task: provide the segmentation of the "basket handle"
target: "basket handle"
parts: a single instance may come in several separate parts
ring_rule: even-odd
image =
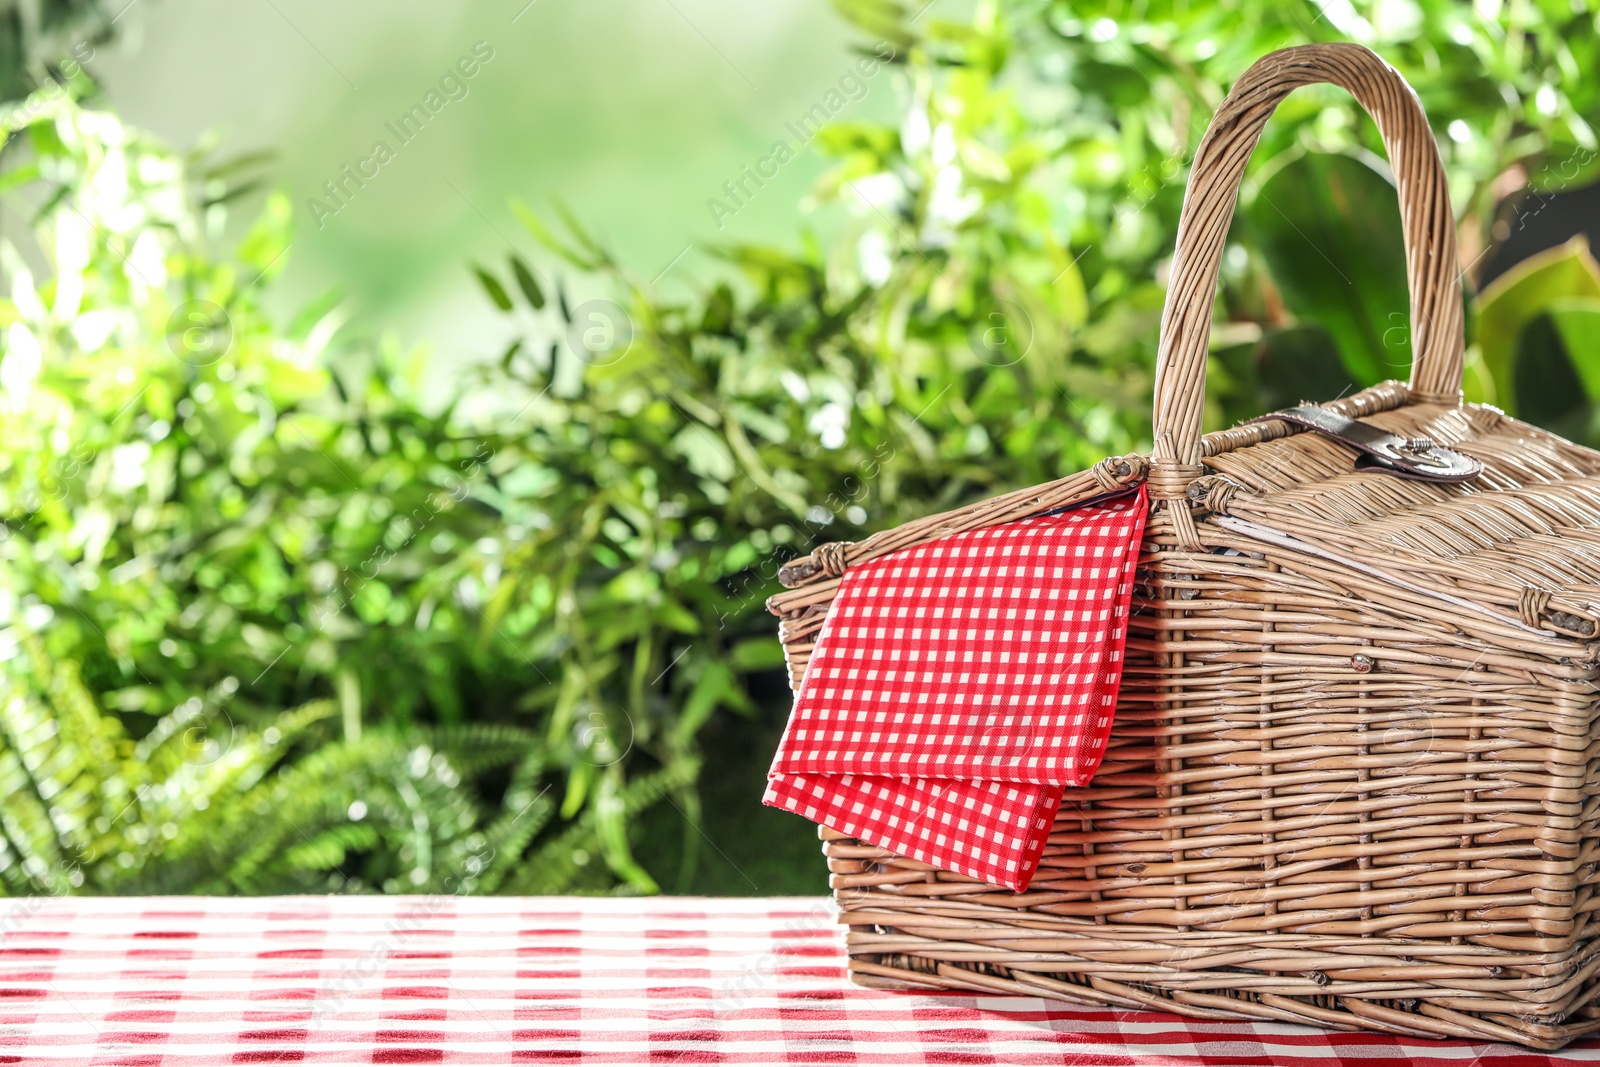
[[[1209,333],[1221,257],[1247,162],[1274,107],[1294,88],[1327,81],[1348,90],[1376,121],[1398,185],[1410,294],[1410,319],[1414,361],[1410,385],[1410,401],[1459,405],[1463,370],[1463,320],[1453,220],[1444,170],[1421,104],[1405,80],[1368,48],[1347,42],[1290,47],[1263,57],[1240,77],[1215,115],[1196,152],[1183,205],[1160,334],[1154,396],[1154,447],[1149,485],[1154,499],[1182,498],[1190,482],[1203,473],[1201,437]]]

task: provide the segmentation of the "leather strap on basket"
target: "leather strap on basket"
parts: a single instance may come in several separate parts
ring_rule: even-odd
[[[1385,431],[1369,423],[1349,418],[1318,405],[1303,405],[1269,414],[1250,421],[1256,423],[1275,420],[1316,431],[1361,453],[1355,464],[1356,468],[1377,470],[1408,478],[1445,483],[1467,481],[1482,473],[1483,464],[1475,458],[1442,446],[1429,437],[1408,438]]]
[[[1155,439],[1149,485],[1152,499],[1166,501],[1181,540],[1198,546],[1191,515],[1181,503],[1188,484],[1203,473],[1201,433],[1209,333],[1220,264],[1245,167],[1268,118],[1281,100],[1296,87],[1328,81],[1347,90],[1374,118],[1389,156],[1398,188],[1410,290],[1410,322],[1414,361],[1410,385],[1412,401],[1459,405],[1463,364],[1463,320],[1453,225],[1445,173],[1422,107],[1406,81],[1369,49],[1348,42],[1299,46],[1268,54],[1242,75],[1217,112],[1196,153],[1184,202],[1161,327],[1154,400]]]

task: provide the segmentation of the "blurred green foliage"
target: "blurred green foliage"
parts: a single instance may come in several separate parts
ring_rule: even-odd
[[[1047,480],[1145,445],[1157,324],[1189,156],[1230,79],[1267,50],[1301,41],[1353,38],[1372,44],[1416,84],[1440,134],[1458,208],[1465,278],[1539,197],[1591,178],[1600,116],[1596,16],[1564,5],[1416,3],[1015,3],[955,23],[884,0],[847,0],[868,55],[893,46],[906,99],[898,124],[837,123],[816,139],[836,164],[815,195],[855,209],[836,239],[721,250],[729,269],[684,298],[662,296],[558,209],[517,212],[546,255],[474,267],[490,306],[518,336],[455,403],[429,406],[417,392],[427,353],[345,346],[332,299],[281,325],[267,320],[258,295],[287,265],[287,208],[276,198],[238,248],[217,247],[223,212],[251,168],[182,158],[106,116],[55,98],[18,111],[5,196],[36,213],[47,269],[10,249],[0,377],[0,559],[1,878],[8,890],[54,890],[69,867],[82,891],[462,889],[522,892],[670,886],[748,892],[740,881],[707,886],[694,872],[706,832],[726,864],[772,851],[774,833],[810,834],[800,820],[766,819],[726,763],[764,764],[768,751],[720,747],[729,713],[781,724],[787,692],[765,599],[784,558],[995,492]],[[1280,110],[1251,166],[1218,300],[1208,417],[1212,425],[1405,374],[1409,358],[1398,210],[1371,125],[1336,91],[1301,90]],[[1592,344],[1600,272],[1577,245],[1525,265],[1474,301],[1468,392],[1594,440],[1600,377]],[[601,278],[615,299],[575,301]],[[815,885],[800,873],[757,890]],[[698,780],[709,742],[718,773]]]
[[[39,89],[54,92],[52,83],[65,84],[82,75],[82,65],[92,59],[97,46],[112,38],[117,21],[133,0],[0,0],[0,102],[17,103]]]
[[[288,208],[276,197],[237,249],[214,247],[241,167],[183,159],[103,114],[59,96],[19,116],[29,155],[8,172],[14,204],[36,212],[49,274],[40,280],[17,250],[3,251],[12,297],[0,305],[7,346],[0,368],[0,505],[6,518],[0,579],[0,737],[3,741],[0,877],[12,891],[60,884],[60,857],[77,857],[86,888],[123,891],[504,888],[528,893],[606,884],[618,873],[643,890],[654,884],[629,858],[626,824],[640,806],[693,782],[698,763],[682,742],[647,767],[652,736],[635,736],[622,709],[596,711],[581,688],[551,683],[567,657],[610,655],[609,645],[573,650],[565,621],[579,608],[593,618],[618,598],[573,564],[567,528],[591,521],[569,505],[553,518],[538,501],[561,474],[530,455],[518,425],[475,431],[449,409],[426,413],[410,394],[418,357],[387,349],[329,367],[338,314],[324,302],[275,330],[257,301],[287,260]]]

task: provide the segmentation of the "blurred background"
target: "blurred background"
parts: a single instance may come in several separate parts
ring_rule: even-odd
[[[1151,379],[1166,270],[1192,151],[1232,78],[1269,50],[1306,41],[1355,40],[1373,47],[1412,82],[1428,111],[1451,178],[1469,323],[1466,394],[1588,444],[1600,444],[1600,273],[1586,239],[1600,205],[1600,2],[1393,0],[943,3],[681,0],[314,4],[300,0],[8,0],[0,8],[0,763],[0,886],[6,893],[573,892],[815,893],[827,884],[812,825],[758,804],[789,696],[767,598],[793,556],[1148,446]],[[1398,206],[1376,131],[1345,95],[1320,87],[1289,98],[1253,159],[1230,240],[1211,341],[1209,426],[1407,375],[1410,356]]]
[[[709,241],[795,241],[799,203],[828,162],[813,152],[785,169],[744,208],[714,223],[705,201],[769,151],[789,120],[807,111],[853,63],[851,30],[824,2],[787,0],[751,12],[732,2],[482,3],[317,4],[301,0],[262,0],[231,10],[193,0],[137,1],[116,22],[117,35],[92,65],[107,102],[124,121],[185,150],[201,145],[222,155],[270,153],[258,176],[288,195],[296,210],[294,264],[268,301],[286,309],[335,287],[346,297],[347,332],[425,340],[445,359],[496,355],[506,327],[481,315],[464,261],[503,258],[510,245],[530,241],[509,206],[513,196],[539,206],[558,198],[628,264],[681,288],[703,270]],[[488,58],[446,105],[420,138],[405,145],[388,129],[475,48]],[[323,189],[366,157],[381,139],[395,152],[376,177],[341,207]],[[877,79],[841,118],[892,120],[895,90]],[[313,220],[312,198],[333,212]]]

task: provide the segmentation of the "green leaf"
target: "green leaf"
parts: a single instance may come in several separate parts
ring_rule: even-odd
[[[1591,403],[1600,403],[1600,298],[1573,297],[1551,301],[1547,311],[1561,340],[1576,377]]]
[[[1527,322],[1518,334],[1511,372],[1512,389],[1519,404],[1519,416],[1586,445],[1600,442],[1600,353],[1600,298],[1570,297],[1551,301],[1543,311]]]
[[[473,270],[480,283],[494,304],[502,311],[508,312],[512,310],[513,304],[506,290],[500,282],[484,268],[475,266]]]
[[[694,614],[678,603],[669,599],[664,599],[654,607],[653,621],[657,624],[678,633],[695,634],[701,631],[701,624]]]
[[[542,310],[546,303],[546,298],[531,269],[520,256],[513,255],[510,260],[514,276],[518,286],[531,306],[536,310]]]
[[[286,336],[296,340],[305,340],[315,327],[337,311],[344,299],[344,294],[337,289],[329,289],[316,296],[296,314],[285,329]]]
[[[1480,296],[1477,341],[1496,390],[1495,402],[1512,415],[1520,414],[1522,398],[1518,393],[1518,337],[1535,318],[1550,311],[1555,304],[1573,298],[1587,300],[1600,298],[1600,268],[1589,249],[1586,238],[1580,235],[1560,246],[1529,257],[1489,284]],[[1567,326],[1578,337],[1584,330],[1575,317]],[[1586,354],[1585,359],[1592,362],[1594,356]]]
[[[816,135],[816,144],[821,151],[830,156],[842,156],[852,152],[863,152],[875,161],[888,161],[899,144],[899,131],[873,123],[841,121],[835,121],[823,127]]]
[[[911,26],[913,16],[907,5],[896,0],[833,0],[836,11],[878,41],[886,42],[892,46],[893,52],[884,51],[886,55],[900,56],[912,47],[916,38]]]
[[[1520,400],[1520,415],[1541,425],[1566,429],[1569,420],[1580,419],[1589,406],[1584,384],[1576,372],[1554,316],[1547,312],[1538,315],[1526,324],[1518,335],[1512,372],[1513,389]]]
[[[604,266],[604,260],[596,258],[579,247],[574,247],[556,236],[532,210],[521,199],[513,198],[510,206],[513,212],[533,237],[553,253],[575,266],[585,270],[597,270]]]
[[[208,180],[223,179],[251,171],[260,171],[277,161],[279,154],[276,150],[254,150],[240,153],[204,168],[201,173]]]
[[[775,636],[766,638],[749,638],[736,643],[729,653],[728,662],[735,670],[748,673],[757,671],[777,669],[785,666],[785,658],[781,644]]]
[[[510,344],[500,358],[499,365],[502,372],[509,373],[512,367],[512,362],[523,347],[523,341],[519,338]]]
[[[242,197],[266,185],[265,179],[250,179],[226,188],[218,195],[204,199],[201,204],[207,208],[220,206]]]
[[[702,669],[682,707],[671,736],[672,744],[679,750],[686,749],[717,707],[724,706],[738,710],[749,709],[749,700],[726,665],[717,661],[710,661]]]
[[[1409,299],[1397,196],[1392,184],[1365,162],[1345,155],[1308,152],[1286,164],[1260,184],[1244,213],[1251,239],[1262,254],[1289,310],[1300,320],[1322,326],[1332,337],[1347,373],[1358,387],[1403,375],[1410,362]]]
[[[572,818],[583,810],[590,786],[596,775],[596,768],[588,762],[578,762],[572,767],[568,778],[567,789],[560,810],[561,816],[568,819]]]
[[[626,791],[621,774],[614,771],[603,777],[595,806],[597,838],[609,867],[638,891],[651,894],[659,893],[659,887],[644,869],[634,860],[629,843],[629,812]]]

